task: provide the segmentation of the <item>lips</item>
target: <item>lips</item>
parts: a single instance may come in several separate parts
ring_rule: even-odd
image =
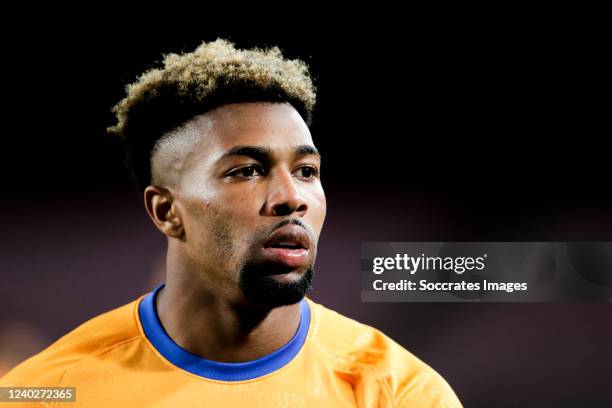
[[[282,264],[289,267],[294,268],[304,265],[308,261],[310,252],[311,242],[310,237],[304,229],[296,225],[288,224],[277,230],[264,241],[262,250],[262,254],[265,259],[272,262]]]
[[[303,228],[290,224],[288,224],[278,229],[264,242],[263,246],[264,248],[277,247],[288,247],[292,249],[309,249],[310,245],[310,238]]]

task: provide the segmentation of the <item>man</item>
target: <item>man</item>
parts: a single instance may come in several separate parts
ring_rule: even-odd
[[[450,387],[436,372],[379,331],[342,316],[304,297],[310,288],[319,237],[326,212],[326,201],[320,180],[321,158],[308,131],[316,94],[304,62],[284,59],[279,50],[238,50],[228,41],[216,40],[184,55],[168,54],[162,68],[149,71],[127,88],[127,95],[114,109],[119,122],[110,130],[125,140],[128,166],[143,194],[146,210],[156,228],[168,238],[166,284],[131,303],[90,320],[2,378],[2,386],[76,386],[76,406],[177,407],[206,406],[243,407],[457,407],[461,406]]]

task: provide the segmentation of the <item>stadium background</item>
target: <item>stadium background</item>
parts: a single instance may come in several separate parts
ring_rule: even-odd
[[[119,22],[63,21],[31,21],[12,36],[4,36],[4,99],[0,259],[0,371],[5,370],[91,317],[128,302],[153,288],[163,277],[164,238],[153,228],[123,166],[121,145],[105,134],[104,128],[114,122],[109,109],[123,94],[123,87],[165,53],[193,49],[203,40],[227,37],[241,47],[279,45],[287,57],[300,57],[310,64],[320,92],[312,135],[323,156],[323,180],[328,202],[328,215],[321,239],[312,299],[383,331],[443,374],[466,406],[594,406],[610,397],[612,352],[611,304],[360,304],[359,267],[361,241],[525,241],[612,240],[612,200],[609,159],[604,140],[610,136],[602,95],[609,95],[609,64],[602,56],[597,26],[581,32],[508,26],[431,26],[415,29],[395,25],[372,32],[365,23],[339,28],[321,22],[310,32],[302,26],[255,25],[231,31],[218,27],[176,24],[169,29],[156,20],[128,28]]]

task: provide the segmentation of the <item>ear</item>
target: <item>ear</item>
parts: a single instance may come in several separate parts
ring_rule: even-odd
[[[169,237],[181,239],[184,234],[184,230],[182,220],[177,212],[176,205],[173,204],[174,198],[170,191],[161,187],[150,185],[144,190],[144,201],[145,207],[149,216],[152,220],[158,230]]]

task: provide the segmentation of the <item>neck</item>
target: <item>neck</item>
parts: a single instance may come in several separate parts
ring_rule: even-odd
[[[156,301],[156,308],[160,321],[169,337],[178,345],[191,353],[206,359],[219,362],[243,362],[258,359],[274,352],[287,343],[297,331],[300,321],[300,304],[296,304],[274,308],[258,308],[239,305],[214,294],[203,285],[193,284],[198,280],[188,279],[170,279],[176,276],[184,276],[188,274],[168,274],[166,285],[159,292]]]

